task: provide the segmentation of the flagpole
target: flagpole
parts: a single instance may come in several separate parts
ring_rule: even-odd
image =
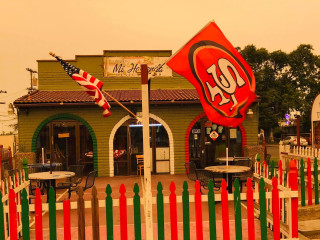
[[[117,100],[114,98],[108,93],[104,90],[101,91],[105,94],[119,105],[125,110],[129,113],[135,118],[139,120],[139,118],[131,111]]]
[[[142,109],[143,139],[143,143],[144,165],[144,200],[145,204],[144,207],[146,226],[146,240],[153,240],[153,232],[152,209],[152,202],[151,179],[151,161],[150,157],[149,128],[149,94],[148,77],[148,73],[147,64],[141,64],[141,80],[142,102]]]

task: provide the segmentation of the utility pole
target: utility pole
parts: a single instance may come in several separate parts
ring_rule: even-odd
[[[7,93],[7,91],[5,90],[0,90],[0,93]],[[5,102],[0,102],[0,104],[5,104]]]
[[[33,81],[32,83],[33,79],[33,73],[37,73],[37,71],[35,71],[30,68],[26,68],[26,70],[30,72],[30,79],[31,87],[26,89],[28,90],[28,94],[29,93],[33,91],[34,90],[33,85]]]

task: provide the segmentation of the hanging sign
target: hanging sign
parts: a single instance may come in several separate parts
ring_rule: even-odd
[[[219,136],[219,135],[216,131],[212,131],[209,136],[210,136],[210,137],[212,140],[216,140]]]
[[[170,58],[167,64],[173,71],[181,75],[194,85],[197,91],[204,110],[209,120],[223,126],[235,127],[244,121],[247,109],[256,97],[254,92],[256,85],[254,75],[250,67],[238,52],[225,37],[219,28],[214,22],[211,22],[195,36],[178,52]]]
[[[58,133],[58,138],[66,138],[70,137],[70,134],[68,133],[60,133],[59,135]]]

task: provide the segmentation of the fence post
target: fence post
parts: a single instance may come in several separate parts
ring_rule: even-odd
[[[56,240],[57,238],[56,218],[56,205],[55,192],[52,186],[51,186],[49,190],[49,220],[50,236],[50,240]]]
[[[216,223],[215,206],[215,196],[213,190],[213,183],[211,179],[210,178],[208,185],[208,200],[209,218],[210,238],[210,240],[216,240]]]
[[[171,240],[176,240],[178,239],[177,226],[177,211],[176,196],[175,192],[176,188],[174,183],[173,180],[170,184],[170,193],[169,197],[170,203],[170,214],[171,232]]]
[[[183,232],[184,240],[190,240],[190,219],[189,202],[189,194],[187,181],[184,181],[183,188],[182,196],[183,208]]]
[[[9,194],[9,217],[10,223],[9,221],[10,231],[10,239],[12,240],[16,240],[18,239],[17,232],[17,208],[15,200],[15,193],[13,189],[10,189]]]
[[[140,200],[139,191],[139,187],[137,183],[135,183],[133,190],[135,194],[133,198],[134,212],[134,222],[135,236],[135,240],[141,240],[141,217]]]
[[[227,184],[225,180],[226,179],[222,179],[221,186],[222,191],[221,192],[221,198],[222,214],[222,218],[223,236],[223,240],[230,240],[230,235],[229,223],[229,219],[228,200],[228,193],[226,187],[227,189]]]
[[[248,178],[247,181],[247,194],[246,192],[247,200],[247,208],[248,226],[248,240],[255,240],[255,236],[254,217],[254,206],[253,197],[252,182],[250,178]]]
[[[312,187],[311,183],[312,185],[311,178],[311,169],[310,158],[308,158],[307,162],[307,166],[308,182],[308,205],[312,205]]]
[[[318,166],[317,159],[315,156],[314,161],[314,178],[315,194],[315,204],[318,205],[319,203],[319,198],[318,183]]]
[[[197,180],[195,184],[195,206],[196,224],[196,232],[197,240],[203,240],[203,229],[202,210],[201,193],[201,188],[199,180]]]
[[[259,190],[260,208],[260,216],[261,234],[261,240],[267,240],[267,224],[266,207],[266,196],[265,187],[265,183],[263,178],[260,179]]]
[[[78,190],[77,194],[78,194],[77,206],[78,210],[78,239],[81,240],[85,240],[85,212],[83,194],[83,189],[80,187]]]
[[[21,198],[22,216],[22,232],[23,240],[28,240],[30,239],[29,220],[29,202],[27,192],[25,188],[22,191]]]
[[[92,209],[92,233],[93,239],[98,240],[100,239],[99,228],[99,205],[97,195],[97,191],[95,186],[93,186],[92,191],[91,207]]]
[[[127,240],[128,236],[127,229],[127,203],[125,194],[126,190],[126,189],[123,183],[122,185],[121,183],[119,191],[120,193],[119,201],[120,213],[120,230],[121,240]]]
[[[3,145],[0,145],[0,180],[4,179],[3,178],[2,165],[2,159]]]
[[[291,221],[292,225],[288,227],[291,228],[291,233],[292,233],[291,237],[294,238],[298,238],[298,197],[293,197],[295,198],[291,198],[291,217],[292,217]],[[289,165],[290,169],[289,174],[289,187],[290,187],[292,191],[298,191],[298,182],[297,169],[295,161],[292,160]]]
[[[107,240],[113,240],[113,201],[111,196],[112,190],[110,184],[108,184],[105,191],[107,195],[105,199],[106,205],[106,216],[107,234]]]
[[[43,232],[42,215],[42,206],[41,193],[39,188],[37,188],[35,194],[35,222],[36,236],[36,240],[42,240],[43,238]]]
[[[12,156],[11,148],[9,145],[8,150],[8,160],[10,168],[13,169],[13,165]]]
[[[301,158],[300,163],[300,174],[301,178],[300,176],[301,182],[301,206],[305,206],[305,186],[304,171],[305,170],[304,167],[304,163],[303,158]]]
[[[163,188],[161,182],[158,182],[157,189],[157,209],[158,227],[158,240],[164,240],[164,211],[163,194],[162,192]]]
[[[71,240],[71,227],[70,210],[70,199],[63,201],[63,207],[64,225],[64,240]]]
[[[29,180],[28,177],[28,164],[27,166],[28,162],[26,158],[24,158],[22,163],[23,165],[23,167],[22,167],[24,171],[25,179],[26,181]]]
[[[279,199],[278,180],[274,177],[273,176],[272,183],[273,186],[272,191],[272,206],[273,222],[273,226],[274,240],[280,240],[280,216]]]
[[[237,178],[234,183],[235,190],[234,191],[234,202],[235,220],[235,228],[236,240],[242,240],[242,228],[241,211],[241,205],[240,192],[240,188],[239,181]]]
[[[4,230],[5,227],[4,222],[4,216],[5,218],[4,212],[2,199],[0,202],[0,239],[5,239]],[[0,191],[0,198],[1,200],[2,198],[2,194]]]

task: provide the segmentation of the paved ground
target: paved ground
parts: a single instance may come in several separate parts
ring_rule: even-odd
[[[140,177],[134,176],[124,176],[122,177],[100,177],[96,179],[95,185],[98,191],[98,198],[102,200],[106,197],[105,188],[109,183],[112,188],[112,195],[114,199],[118,199],[120,195],[119,190],[121,183],[125,184],[127,192],[126,196],[130,198],[133,197],[133,187],[135,183],[138,183],[141,190],[141,181]],[[166,196],[170,195],[169,186],[172,180],[176,185],[176,194],[181,196],[183,182],[188,181],[190,194],[194,194],[194,182],[189,181],[184,173],[179,175],[152,175],[152,189],[153,196],[156,196],[156,187],[159,181],[161,181],[164,189],[162,193]],[[127,209],[128,217],[128,239],[134,239],[134,230],[133,207],[129,205]],[[99,214],[100,228],[100,233],[101,239],[106,239],[106,217],[104,208],[100,208]],[[216,207],[217,231],[218,239],[222,239],[222,221],[221,204],[217,202]],[[207,203],[203,203],[202,208],[204,227],[204,239],[209,238],[208,211]],[[115,239],[120,239],[119,212],[119,208],[114,206],[114,229]],[[166,239],[170,239],[170,218],[169,205],[165,203],[165,233]],[[231,239],[235,239],[234,222],[234,211],[233,200],[229,204],[230,228],[230,233]],[[190,203],[191,239],[195,239],[195,213],[196,209],[193,203]],[[91,209],[86,209],[86,231],[87,239],[92,239],[91,232]],[[73,210],[71,219],[72,233],[72,239],[77,239],[77,215],[76,210]],[[62,211],[58,211],[57,216],[58,239],[63,237],[63,215]],[[182,224],[183,220],[182,211],[182,205],[178,203],[178,218],[179,238],[183,239],[183,228]],[[247,239],[247,220],[246,209],[242,207],[243,231],[243,239]],[[49,226],[48,214],[46,214],[43,221],[44,233],[44,239],[49,239],[48,225]],[[157,226],[156,205],[153,206],[153,218],[155,233],[155,239],[157,239]],[[260,239],[260,223],[258,218],[255,223],[256,235],[256,239]],[[91,191],[87,191],[84,196],[85,200],[91,200]],[[34,232],[34,226],[31,227],[31,239],[35,239]],[[77,198],[74,192],[70,201],[76,201]],[[271,230],[268,233],[268,238],[272,239],[273,238]],[[144,218],[142,212],[142,223],[144,223]],[[142,229],[142,235],[145,236],[145,233]]]

